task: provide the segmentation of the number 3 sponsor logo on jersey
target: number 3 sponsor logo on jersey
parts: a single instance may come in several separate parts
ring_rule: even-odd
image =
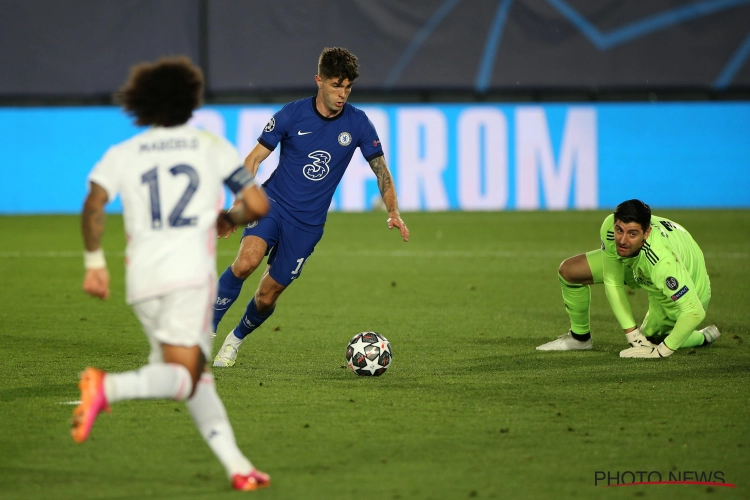
[[[330,170],[328,163],[330,162],[331,156],[327,151],[317,150],[307,155],[314,161],[310,164],[306,164],[303,168],[303,173],[306,178],[314,181],[318,181],[326,177]]]

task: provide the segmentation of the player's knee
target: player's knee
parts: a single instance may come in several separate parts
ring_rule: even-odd
[[[257,291],[254,298],[258,311],[263,314],[267,314],[273,310],[280,295],[284,288],[283,286],[282,288],[264,286],[261,283],[261,286]]]
[[[245,279],[249,277],[259,265],[260,261],[251,257],[242,256],[238,256],[233,263],[231,267],[233,273],[237,278],[241,279]]]
[[[558,270],[559,275],[566,283],[579,285],[582,284],[591,284],[593,279],[585,256],[582,256],[578,256],[570,257],[561,263]]]
[[[178,362],[170,362],[167,364],[171,366],[175,372],[175,384],[173,392],[173,399],[177,401],[183,401],[189,399],[194,393],[197,386],[198,379],[196,377],[191,363],[186,364]]]
[[[574,283],[575,279],[573,270],[573,266],[571,262],[571,258],[568,258],[561,263],[558,269],[558,273],[563,279],[569,283]]]
[[[255,298],[256,307],[260,313],[266,313],[272,310],[275,306],[278,295],[268,293],[264,294],[258,293]]]

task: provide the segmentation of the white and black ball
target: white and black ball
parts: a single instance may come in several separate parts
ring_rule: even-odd
[[[388,340],[383,336],[376,332],[369,331],[359,333],[353,337],[347,346],[345,355],[348,366],[354,373],[360,376],[380,376],[388,369],[392,361],[393,355],[392,349]]]

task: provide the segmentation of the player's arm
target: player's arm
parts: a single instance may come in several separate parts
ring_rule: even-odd
[[[90,189],[83,206],[81,217],[81,226],[85,249],[84,256],[84,262],[86,270],[83,283],[83,291],[95,297],[106,299],[109,295],[109,276],[103,251],[101,247],[101,240],[105,227],[105,218],[104,207],[109,199],[106,190],[94,182],[90,182]]]
[[[671,300],[678,307],[677,320],[672,331],[663,342],[667,347],[673,351],[679,348],[698,326],[705,317],[706,313],[698,297],[695,286],[687,270],[682,263],[670,260],[660,261],[655,268],[652,276],[655,286],[659,287],[662,293]]]
[[[259,219],[266,215],[270,207],[266,194],[262,187],[256,184],[243,188],[240,192],[236,194],[236,201],[232,208],[223,214],[226,220],[235,226],[249,223]]]
[[[398,227],[405,242],[409,240],[409,231],[406,225],[400,216],[396,192],[391,173],[385,162],[384,156],[382,155],[372,159],[368,162],[376,177],[381,196],[388,213],[388,228]]]
[[[244,210],[244,214],[237,216],[237,220],[242,219],[244,220],[239,224],[243,224],[257,220],[266,215],[270,208],[268,199],[263,188],[254,181],[261,163],[268,158],[272,151],[260,143],[256,143],[256,145],[246,157],[244,163],[245,169],[249,171],[253,179],[253,183],[244,185],[242,191],[235,193],[236,197],[236,201],[241,201],[241,205]]]
[[[249,170],[253,177],[257,174],[260,164],[273,152],[260,143],[256,143],[256,145],[247,156],[244,162],[245,167]]]
[[[678,308],[677,319],[672,330],[662,343],[651,348],[645,347],[634,347],[621,352],[619,357],[634,358],[661,358],[668,357],[684,343],[705,317],[705,311],[696,293],[694,284],[688,272],[681,263],[667,259],[663,259],[654,268],[651,278],[655,286],[665,295],[676,304]]]
[[[624,283],[625,269],[623,264],[617,257],[613,232],[614,222],[614,216],[610,215],[603,223],[600,229],[600,237],[602,245],[602,256],[603,278],[607,298],[611,308],[618,322],[626,334],[636,330],[636,323],[625,290]]]
[[[225,179],[224,183],[235,196],[235,201],[230,210],[221,212],[217,219],[217,233],[219,237],[229,235],[237,226],[260,219],[267,214],[270,208],[269,202],[264,190],[257,182],[254,174],[245,164],[234,171],[229,177]]]
[[[618,322],[625,333],[635,330],[636,324],[629,301],[628,300],[624,285],[624,265],[617,260],[604,256],[602,257],[605,292],[610,306]]]
[[[235,193],[235,199],[229,211],[220,213],[217,219],[217,236],[226,238],[236,231],[237,226],[260,219],[269,211],[268,200],[261,186],[246,186],[228,186]],[[244,161],[244,168],[249,174],[250,180],[254,179],[261,163],[273,152],[258,142]],[[233,189],[240,189],[236,193]]]

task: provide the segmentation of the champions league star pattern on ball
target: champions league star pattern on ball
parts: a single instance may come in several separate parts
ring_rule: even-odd
[[[354,336],[350,341],[346,350],[346,358],[349,368],[358,375],[363,376],[380,376],[387,370],[391,363],[393,355],[391,346],[387,339],[381,335],[375,332],[362,332]]]

